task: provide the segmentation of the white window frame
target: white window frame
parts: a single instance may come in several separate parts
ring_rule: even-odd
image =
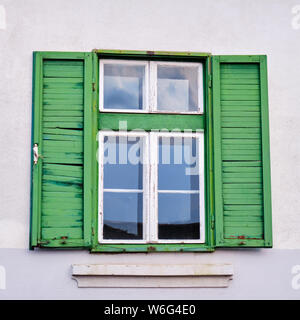
[[[129,60],[107,59],[101,59],[99,65],[99,108],[100,112],[119,113],[146,113],[179,114],[203,114],[204,110],[204,99],[203,92],[204,88],[203,77],[203,64],[194,62],[172,62],[156,61],[142,60],[144,61],[136,60]],[[183,66],[198,67],[198,111],[187,111],[157,110],[157,66]],[[145,66],[145,91],[143,96],[145,100],[144,103],[144,109],[140,110],[136,109],[104,109],[104,64],[119,64],[131,66]]]
[[[125,239],[115,240],[103,239],[103,197],[104,191],[110,191],[113,189],[103,189],[103,178],[104,153],[100,151],[99,158],[99,171],[98,194],[99,198],[98,225],[98,240],[100,244],[111,243],[125,244],[168,243],[196,243],[205,243],[205,204],[204,181],[204,132],[189,133],[181,132],[151,132],[149,133],[141,131],[99,131],[99,150],[104,150],[104,136],[127,137],[144,137],[143,170],[143,240],[131,240]],[[171,193],[199,193],[199,218],[200,238],[188,240],[180,239],[164,240],[166,239],[158,239],[158,139],[161,137],[170,137],[198,138],[199,162],[199,191],[185,190],[172,190]],[[129,192],[128,189],[114,189],[115,192]],[[168,190],[163,190],[162,192],[168,192]],[[132,190],[133,193],[138,190]]]
[[[99,108],[100,112],[105,112],[126,113],[145,113],[149,112],[149,65],[148,61],[130,60],[106,59],[102,59],[104,60],[100,60],[99,67]],[[144,84],[143,103],[143,109],[104,109],[104,64],[117,64],[131,66],[145,66]]]

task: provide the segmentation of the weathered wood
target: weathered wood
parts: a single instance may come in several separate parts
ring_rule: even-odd
[[[91,205],[85,205],[86,198],[90,197],[90,191],[87,196],[83,185],[84,181],[88,185],[89,174],[87,169],[84,175],[84,160],[85,144],[92,145],[91,139],[85,140],[92,128],[86,117],[87,113],[83,110],[91,110],[91,79],[92,73],[90,61],[92,55],[83,53],[41,53],[37,56],[41,57],[40,72],[36,80],[39,84],[39,95],[37,107],[40,112],[39,120],[39,137],[35,141],[39,146],[41,157],[38,163],[40,174],[33,183],[40,185],[40,195],[35,195],[39,204],[39,209],[34,209],[38,223],[35,228],[38,235],[33,245],[60,247],[89,246],[91,239],[91,225],[85,217],[91,215]],[[86,156],[86,160],[92,156],[90,150]]]
[[[134,130],[141,129],[146,131],[150,131],[156,129],[178,130],[178,129],[182,131],[186,129],[195,131],[198,130],[204,130],[205,124],[205,119],[203,115],[193,115],[151,114],[138,114],[122,113],[122,121],[126,121],[128,130]],[[119,130],[119,125],[120,115],[115,113],[99,113],[99,130],[109,129],[114,130]]]
[[[266,211],[270,204],[266,205],[264,183],[265,175],[263,158],[264,148],[262,144],[263,133],[266,129],[262,120],[263,107],[262,96],[266,94],[261,85],[262,75],[261,69],[265,67],[261,62],[263,58],[259,56],[226,56],[214,57],[214,96],[215,146],[218,150],[215,157],[216,161],[215,176],[216,194],[216,229],[217,245],[222,246],[248,246],[269,246],[270,242],[266,232],[271,233],[269,222],[265,220]],[[252,239],[246,242],[239,239]]]

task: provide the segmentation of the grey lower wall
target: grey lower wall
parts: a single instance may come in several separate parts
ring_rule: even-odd
[[[253,249],[245,250],[219,250],[213,253],[182,253],[180,263],[175,254],[162,255],[153,253],[140,255],[132,254],[91,254],[87,252],[38,250],[33,252],[21,249],[0,249],[0,264],[6,269],[6,290],[0,290],[0,299],[114,299],[175,299],[276,299],[300,299],[300,250]],[[141,263],[141,259],[145,263],[151,264],[178,263],[184,264],[203,263],[233,263],[234,274],[228,288],[100,288],[78,288],[75,280],[71,276],[71,264],[103,264],[107,263],[128,264]],[[1,273],[0,275],[0,289],[1,287]],[[293,267],[296,272],[292,273]]]

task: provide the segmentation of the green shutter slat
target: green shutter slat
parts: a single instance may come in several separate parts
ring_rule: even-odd
[[[258,222],[262,223],[263,221],[263,217],[260,213],[260,215],[227,215],[228,217],[228,224],[229,222],[230,221],[238,223],[240,223],[247,222],[245,223],[254,222]]]
[[[247,217],[258,216],[262,217],[263,220],[263,211],[259,209],[251,210],[225,210],[225,208],[223,213],[225,218],[225,216],[245,216],[247,219]]]
[[[243,189],[239,188],[233,189],[227,188],[223,188],[223,192],[224,200],[226,195],[244,195],[251,196],[253,194],[262,194],[262,189],[258,188],[247,188]]]
[[[54,215],[52,216],[44,216],[42,219],[42,227],[47,228],[64,228],[68,227],[75,228],[82,228],[83,224],[83,222],[82,217],[78,216],[69,216],[61,218],[61,216],[59,215]]]
[[[41,235],[43,240],[55,240],[60,239],[66,241],[76,239],[82,239],[83,237],[83,228],[81,227],[67,228],[48,227],[44,227],[43,226]]]
[[[254,63],[250,56],[247,63],[247,57],[225,57],[213,57],[213,94],[215,165],[216,205],[216,246],[271,246],[270,216],[271,204],[267,201],[270,190],[266,190],[265,181],[269,179],[269,173],[263,167],[268,166],[267,159],[264,154],[269,152],[269,146],[263,144],[268,128],[264,127],[269,125],[264,119],[266,115],[267,105],[262,97],[262,92],[266,91],[266,78],[262,79],[262,68],[265,68],[265,58],[260,58]],[[253,245],[250,240],[254,240]]]
[[[79,123],[83,124],[83,117],[79,117],[65,116],[58,117],[48,116],[44,116],[43,118],[44,122],[56,122],[54,123],[65,122]]]
[[[83,139],[79,136],[66,135],[48,134],[44,134],[43,136],[43,140],[45,141],[49,141],[53,140],[56,141],[80,141]]]
[[[226,161],[228,162],[223,162],[223,168],[228,167],[260,167],[261,165],[261,161],[246,161],[240,162]]]
[[[71,105],[63,104],[56,104],[54,105],[44,105],[44,109],[42,110],[49,111],[83,111],[83,107],[82,104],[76,105],[78,104],[69,104]]]
[[[83,103],[82,99],[74,98],[70,94],[69,98],[65,99],[60,99],[62,98],[53,99],[49,98],[47,99],[43,99],[43,105],[47,108],[53,106],[51,107],[63,106],[63,108],[69,108],[67,109],[73,108],[73,105],[78,105],[82,107],[83,109]]]
[[[58,122],[48,121],[44,121],[43,125],[45,129],[46,128],[62,128],[79,129],[83,129],[83,123],[82,121],[64,122]]]
[[[70,135],[79,136],[83,136],[83,132],[82,131],[74,130],[58,129],[51,129],[43,128],[43,134],[53,134]]]
[[[39,192],[33,193],[33,203],[37,205],[32,208],[32,246],[62,247],[89,246],[91,242],[91,223],[90,219],[91,213],[90,195],[86,192],[90,188],[87,178],[90,174],[90,165],[83,160],[91,158],[91,152],[87,153],[92,143],[91,139],[87,141],[84,136],[89,136],[92,129],[89,113],[91,112],[92,80],[92,61],[91,54],[79,53],[36,53],[34,62],[38,61],[38,66],[35,70],[35,88],[39,93],[34,98],[35,110],[34,119],[36,123],[34,130],[34,142],[38,143],[41,156],[37,165],[33,165],[33,171],[37,173],[32,186],[39,185]]]
[[[64,111],[56,110],[45,110],[43,116],[46,117],[83,117],[83,110],[62,110]]]
[[[44,208],[43,213],[42,219],[46,216],[60,216],[60,218],[76,215],[77,216],[82,217],[82,209],[69,209],[58,207],[60,208]]]

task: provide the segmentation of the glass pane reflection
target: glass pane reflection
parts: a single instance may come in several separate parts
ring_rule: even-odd
[[[143,150],[143,138],[137,137],[131,137],[130,140],[126,137],[104,136],[104,189],[143,189],[143,166],[142,162]]]
[[[184,112],[189,111],[198,111],[198,67],[186,66],[168,66],[158,65],[157,70],[157,109],[159,110]]]
[[[159,138],[159,152],[158,175],[158,190],[199,190],[199,179],[197,138],[185,138],[179,137],[173,138],[165,137],[163,138]]]
[[[159,193],[158,198],[158,235],[159,239],[183,239],[200,239],[200,231],[199,200],[199,193],[191,194]]]
[[[103,238],[112,240],[117,239],[129,239],[134,240],[143,239],[143,193],[126,193],[104,192],[104,217]]]
[[[144,91],[145,93],[145,66],[140,66],[116,64],[104,64],[104,109],[135,109],[142,110],[145,103]]]

